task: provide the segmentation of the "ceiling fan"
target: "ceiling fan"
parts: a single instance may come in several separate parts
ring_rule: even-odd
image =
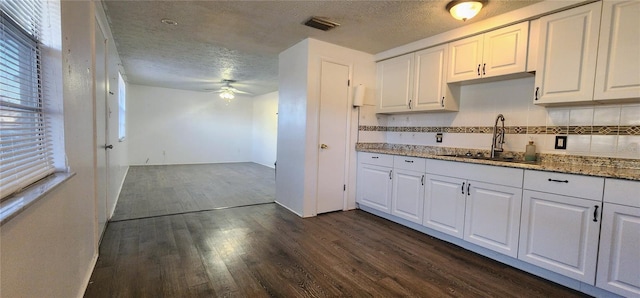
[[[235,94],[246,94],[250,95],[251,93],[239,90],[232,86],[231,84],[237,82],[234,80],[230,80],[226,79],[221,81],[224,85],[218,90],[213,92],[219,93],[220,97],[228,101],[229,101],[235,98]]]

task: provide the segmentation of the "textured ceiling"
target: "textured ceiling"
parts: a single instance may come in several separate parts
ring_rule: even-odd
[[[277,90],[278,78],[278,53],[309,37],[357,50],[374,54],[535,3],[541,0],[505,1],[490,0],[479,15],[465,23],[453,19],[444,8],[449,1],[436,0],[432,1],[133,1],[103,0],[109,22],[129,83],[170,88],[200,91],[220,88],[222,79],[233,79],[238,81],[233,87],[259,95]],[[340,24],[336,29],[326,32],[301,25],[311,16],[326,17]],[[177,26],[160,23],[164,17],[178,22]]]

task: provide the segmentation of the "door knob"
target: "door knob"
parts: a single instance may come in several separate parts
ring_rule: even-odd
[[[113,149],[113,145],[105,145],[105,150],[109,149]]]
[[[326,149],[329,147],[325,144],[321,144],[320,148],[322,149]]]

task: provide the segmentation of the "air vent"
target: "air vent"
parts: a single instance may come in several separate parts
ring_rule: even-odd
[[[318,17],[312,17],[304,23],[304,25],[324,31],[327,31],[332,29],[338,26],[340,26],[340,24],[331,21],[324,18]]]

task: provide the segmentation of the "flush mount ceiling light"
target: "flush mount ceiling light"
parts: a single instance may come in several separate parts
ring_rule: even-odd
[[[164,24],[176,26],[178,25],[177,21],[171,19],[165,18],[160,21]]]
[[[487,1],[483,0],[454,0],[447,4],[446,8],[455,19],[465,21],[477,15]]]

